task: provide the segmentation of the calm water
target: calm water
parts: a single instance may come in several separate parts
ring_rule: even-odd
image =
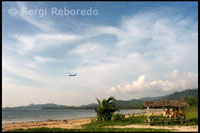
[[[82,118],[95,117],[96,115],[95,111],[93,110],[75,109],[69,109],[67,110],[2,110],[2,122],[5,123],[19,122],[36,121],[57,120],[66,120]],[[135,114],[145,112],[145,110],[140,109],[124,109],[119,111],[122,113],[125,114]]]

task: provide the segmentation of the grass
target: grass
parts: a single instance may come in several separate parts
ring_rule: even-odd
[[[138,115],[140,116],[130,116],[127,118],[121,119],[123,120],[113,121],[95,121],[88,124],[83,125],[84,128],[89,128],[87,129],[92,128],[101,128],[105,126],[106,126],[123,125],[121,126],[125,125],[136,124],[147,124],[143,122],[147,119],[147,116],[143,115]]]
[[[170,130],[164,129],[160,129],[144,128],[122,128],[124,129],[120,128],[98,128],[86,129],[88,128],[80,129],[69,129],[53,128],[33,128],[29,129],[18,129],[10,131],[7,132],[170,132]]]
[[[187,108],[186,108],[185,112],[186,110],[186,117],[187,121],[189,119],[197,118],[198,120],[198,106],[191,106]]]

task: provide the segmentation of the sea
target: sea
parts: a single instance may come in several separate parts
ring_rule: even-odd
[[[68,120],[84,118],[91,118],[96,116],[96,111],[95,113],[94,109],[74,109],[58,110],[59,109],[52,110],[54,109],[48,110],[15,110],[11,109],[5,110],[3,108],[2,113],[2,122],[3,124],[8,123],[28,122],[44,121],[53,120]],[[118,112],[124,114],[133,114],[143,113],[147,112],[143,109],[122,109]],[[156,112],[160,110],[158,110],[151,111]]]

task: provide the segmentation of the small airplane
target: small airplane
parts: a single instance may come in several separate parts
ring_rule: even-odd
[[[78,74],[74,73],[72,74],[70,73],[69,73],[66,75],[71,77],[72,76],[76,76]]]

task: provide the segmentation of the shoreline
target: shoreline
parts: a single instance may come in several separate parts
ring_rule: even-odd
[[[37,128],[45,127],[50,128],[55,128],[72,129],[80,129],[81,127],[81,125],[87,124],[91,122],[93,118],[94,119],[97,117],[85,117],[87,118],[82,118],[66,120],[51,120],[41,121],[25,122],[9,123],[5,123],[3,124],[2,122],[2,131],[6,131],[10,130],[19,129]],[[141,115],[145,115],[148,113],[139,113],[135,114],[129,114],[132,115],[136,115],[134,116]],[[158,111],[160,112],[154,112],[154,114],[159,114],[163,112]],[[126,114],[125,117],[127,117],[130,115]]]
[[[22,122],[16,123],[2,124],[2,132],[4,132],[10,130],[20,129],[37,128],[43,128],[41,127],[50,128],[54,128],[71,129],[81,129],[82,127],[82,125],[90,123],[92,120],[96,118],[97,117],[86,117],[88,118],[83,118],[67,120],[49,120],[45,121],[29,122]],[[128,125],[120,126],[121,125],[109,126],[112,128],[145,128],[162,129],[169,129],[173,131],[184,132],[198,132],[198,125],[190,126],[155,126],[136,124],[130,124],[132,125]],[[131,115],[136,115],[134,116],[143,115],[147,115],[147,113],[137,113],[139,114],[135,114],[125,115],[125,117],[129,117]],[[162,114],[162,111],[158,112],[154,112],[154,114]],[[152,111],[150,114],[153,113]]]
[[[95,116],[83,116],[81,117],[67,118],[67,117],[63,119],[63,118],[58,119],[54,118],[45,119],[37,120],[39,119],[35,120],[37,119],[30,120],[32,119],[29,120],[25,120],[7,121],[2,120],[2,124],[10,124],[25,123],[40,122],[54,121],[73,120],[88,118],[95,118]],[[131,110],[138,111],[136,110],[143,111],[145,112],[138,112],[128,113],[118,112],[126,115],[130,114],[133,115],[142,114],[146,113],[146,110],[144,109],[120,109],[121,111],[126,110]],[[150,113],[151,112],[155,112],[153,113],[160,112],[161,112],[162,109],[151,109]],[[90,109],[88,110],[92,110],[94,109]]]

